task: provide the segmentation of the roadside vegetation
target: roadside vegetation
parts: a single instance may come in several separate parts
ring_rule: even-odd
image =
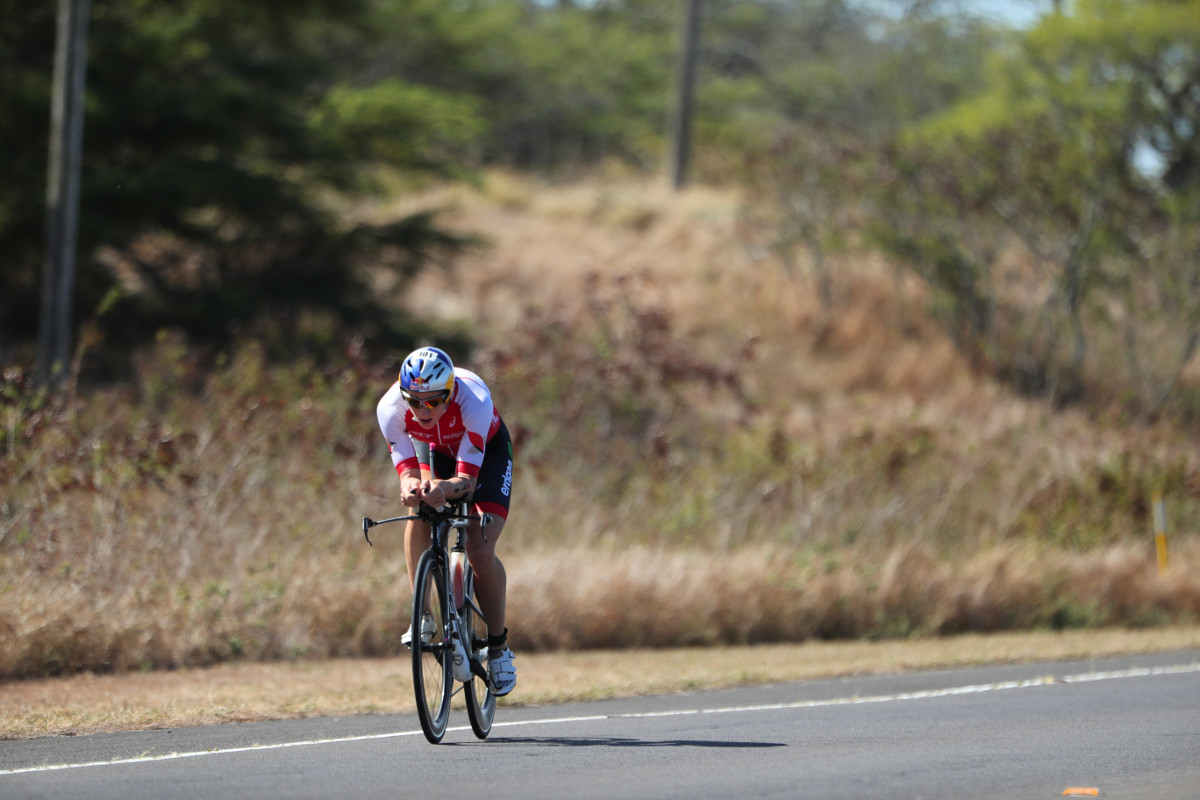
[[[1186,427],[1115,420],[1019,395],[972,369],[938,326],[921,313],[920,289],[870,261],[845,260],[834,286],[836,309],[822,309],[809,283],[755,252],[739,234],[742,204],[735,195],[701,189],[679,196],[650,184],[607,183],[556,187],[497,174],[486,192],[447,188],[423,199],[449,209],[453,225],[484,235],[491,243],[447,273],[429,273],[412,286],[411,301],[431,315],[430,333],[469,325],[478,345],[454,354],[489,380],[517,441],[517,491],[505,540],[514,646],[526,651],[908,637],[970,632],[1193,624],[1200,618],[1200,545],[1191,526],[1200,505],[1200,448]],[[368,360],[326,320],[309,322],[340,356],[274,361],[253,341],[209,359],[180,335],[166,332],[136,353],[133,381],[74,388],[66,400],[47,399],[11,369],[4,385],[4,430],[0,673],[8,677],[196,666],[226,661],[396,655],[409,600],[399,530],[378,529],[370,549],[359,531],[359,519],[397,511],[394,477],[372,413],[403,352]],[[1153,491],[1163,490],[1171,533],[1170,568],[1159,574],[1149,515]]]
[[[434,341],[487,378],[515,438],[517,495],[505,540],[514,646],[529,651],[925,637],[971,632],[1197,625],[1200,615],[1200,157],[1200,0],[1030,0],[1037,17],[1018,29],[987,15],[988,3],[714,0],[704,4],[688,188],[672,193],[663,183],[683,3],[394,0],[184,0],[161,7],[138,0],[92,2],[72,360],[53,387],[35,380],[55,4],[7,2],[0,25],[0,150],[7,154],[0,209],[0,679],[397,653],[408,601],[398,528],[366,547],[358,521],[395,512],[395,479],[374,422],[374,405],[413,346]],[[1163,497],[1170,563],[1160,569],[1151,514]]]

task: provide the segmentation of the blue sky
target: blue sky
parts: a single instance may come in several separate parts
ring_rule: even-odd
[[[1054,8],[1054,0],[934,0],[934,2],[920,4],[936,6],[945,13],[965,12],[1016,27],[1026,27]],[[859,7],[874,8],[899,15],[912,6],[918,4],[919,0],[858,0]]]

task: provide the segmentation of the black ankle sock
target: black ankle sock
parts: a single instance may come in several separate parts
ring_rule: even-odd
[[[489,650],[497,651],[501,650],[506,646],[508,629],[506,627],[504,631],[501,635],[493,635],[489,634],[488,639],[488,644]]]

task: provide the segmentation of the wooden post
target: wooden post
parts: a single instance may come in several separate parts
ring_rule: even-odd
[[[695,75],[698,52],[701,12],[701,0],[685,0],[686,6],[681,36],[677,75],[676,100],[672,136],[672,185],[675,190],[682,189],[686,185],[690,157]]]
[[[63,377],[70,359],[72,311],[75,277],[75,253],[78,225],[84,98],[86,80],[87,36],[90,14],[90,0],[59,0],[52,106],[46,205],[47,246],[39,327],[38,377],[44,384],[57,384]]]

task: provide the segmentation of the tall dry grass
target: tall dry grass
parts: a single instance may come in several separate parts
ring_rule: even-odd
[[[430,205],[447,209],[447,221],[492,241],[448,273],[427,273],[408,289],[409,302],[447,324],[468,326],[480,343],[464,362],[488,378],[517,444],[516,497],[501,549],[509,568],[511,637],[518,648],[616,647],[930,635],[955,632],[1194,622],[1200,619],[1200,547],[1193,529],[1200,501],[1197,433],[1168,425],[1134,426],[1022,399],[969,369],[922,311],[922,287],[871,259],[847,257],[836,266],[833,307],[821,308],[813,285],[777,264],[739,211],[744,200],[703,188],[678,196],[654,186],[623,184],[552,187],[495,175],[485,193],[445,190],[358,213],[386,216]],[[134,382],[119,386],[84,386],[67,402],[42,398],[15,367],[4,373],[0,482],[0,677],[157,668],[237,660],[395,654],[407,611],[408,593],[398,527],[365,547],[358,520],[394,511],[396,480],[374,422],[374,403],[395,374],[392,359],[369,362],[351,342],[337,363],[274,363],[250,340],[213,362],[168,331],[138,354]],[[1171,568],[1160,576],[1149,532],[1149,496],[1165,491],[1172,534]]]
[[[809,554],[752,546],[722,554],[665,548],[634,547],[601,554],[590,548],[552,550],[523,558],[516,573],[516,588],[510,600],[515,618],[522,620],[521,641],[536,649],[675,646],[855,638],[885,638],[981,632],[1123,625],[1150,626],[1200,616],[1200,587],[1188,571],[1200,562],[1200,551],[1193,540],[1180,555],[1178,566],[1162,576],[1148,548],[1125,543],[1079,555],[1023,545],[996,546],[960,560],[940,558],[925,545],[899,544],[883,554],[883,562],[834,564]],[[575,622],[567,627],[556,623],[562,617]]]

